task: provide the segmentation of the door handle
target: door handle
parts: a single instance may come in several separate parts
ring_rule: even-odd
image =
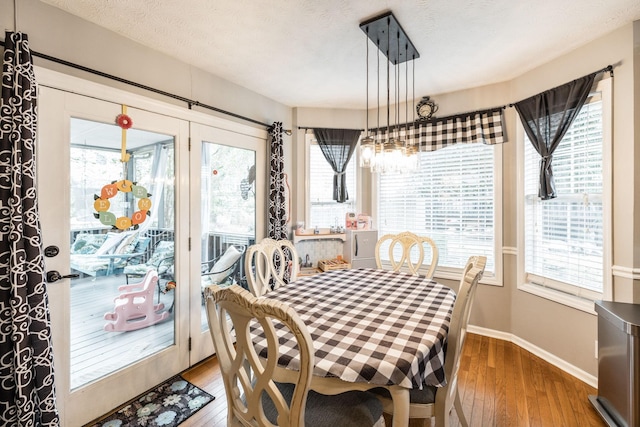
[[[78,278],[80,274],[75,274],[61,275],[58,271],[54,270],[46,272],[46,279],[48,283],[52,283],[62,279],[69,278]]]

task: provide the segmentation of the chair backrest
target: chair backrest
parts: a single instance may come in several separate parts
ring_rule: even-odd
[[[299,271],[298,256],[296,248],[290,240],[276,240],[269,238],[265,238],[260,242],[249,247],[246,252],[245,259],[245,272],[249,288],[254,295],[259,297],[270,291],[288,283],[294,282],[297,278]]]
[[[454,305],[447,338],[447,346],[444,370],[447,383],[445,387],[436,394],[436,403],[444,404],[446,408],[450,408],[457,393],[457,377],[460,365],[462,352],[466,338],[466,332],[476,289],[479,282],[483,275],[486,263],[486,257],[482,256],[472,256],[469,259],[463,271],[463,276],[461,280]]]
[[[263,394],[266,393],[273,403],[278,413],[278,425],[295,426],[304,426],[305,407],[314,363],[314,355],[311,337],[306,327],[294,310],[284,303],[266,298],[257,298],[237,285],[225,288],[214,285],[205,288],[205,298],[209,327],[224,383],[228,408],[228,425],[232,425],[232,420],[237,419],[245,425],[273,425],[267,421],[263,407]],[[277,335],[273,323],[274,319],[282,324],[295,337],[299,351],[300,368],[295,388],[289,405],[272,378],[277,362],[273,359],[280,355]],[[255,350],[250,331],[250,325],[260,325],[266,336],[268,345],[266,359],[261,360]],[[236,337],[232,336],[232,328]]]
[[[420,269],[423,265],[430,249],[431,255],[431,260],[425,277],[432,278],[438,263],[439,253],[437,246],[431,238],[423,236],[419,236],[410,232],[403,232],[398,234],[387,234],[378,239],[375,249],[375,253],[377,268],[382,269],[383,263],[381,253],[383,250],[388,249],[388,256],[393,271],[399,271],[405,265],[411,274],[418,275]]]
[[[138,238],[134,246],[132,253],[143,253],[147,252],[148,249],[151,241],[151,237],[138,237]]]

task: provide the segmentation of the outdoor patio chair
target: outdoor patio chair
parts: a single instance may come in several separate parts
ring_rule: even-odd
[[[230,245],[222,255],[213,259],[202,263],[201,272],[201,285],[203,288],[209,285],[214,284],[222,285],[223,284],[233,284],[234,277],[237,273],[245,251],[245,247],[241,245]]]
[[[173,241],[158,241],[153,249],[150,257],[146,262],[136,263],[131,262],[125,267],[123,271],[126,277],[126,283],[128,284],[131,277],[143,277],[148,271],[153,270],[157,272],[159,279],[173,280],[174,262],[174,256],[175,254]]]
[[[145,254],[150,242],[150,238],[141,236],[137,233],[116,233],[110,232],[105,234],[79,233],[71,245],[70,252],[70,267],[76,271],[90,276],[97,277],[121,274],[125,266],[133,260]]]

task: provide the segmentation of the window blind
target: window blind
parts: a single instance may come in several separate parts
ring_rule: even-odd
[[[494,202],[495,198],[494,159],[494,147],[483,144],[457,144],[432,152],[419,153],[419,166],[416,171],[403,174],[381,174],[379,180],[377,215],[380,235],[410,231],[433,238],[439,249],[439,268],[463,268],[470,255],[487,255],[487,276],[495,271],[494,238],[495,222]]]
[[[603,176],[602,171],[603,145],[602,102],[599,93],[588,100],[554,153],[552,165],[558,197],[554,199],[543,201],[538,198],[539,168],[540,159],[525,134],[524,167],[525,217],[525,268],[528,282],[560,290],[574,295],[597,298],[603,287]]]

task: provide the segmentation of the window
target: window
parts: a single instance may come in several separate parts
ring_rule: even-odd
[[[151,227],[162,229],[174,229],[175,208],[174,197],[175,199],[174,160],[174,155],[173,142],[164,142],[159,147],[156,145],[148,146],[132,151],[131,161],[133,169],[133,176],[139,185],[145,186],[153,195],[155,188],[161,188],[162,192],[156,199],[154,203],[156,210],[156,215],[151,215]],[[154,172],[159,164],[164,164],[164,169],[167,172],[160,172],[165,178],[154,179]],[[162,187],[156,187],[158,179],[163,179],[163,183]]]
[[[609,212],[607,198],[610,191],[607,176],[608,148],[605,113],[608,106],[608,96],[600,89],[590,96],[553,155],[553,171],[558,197],[543,202],[538,196],[539,168],[540,158],[521,128],[519,141],[523,144],[523,199],[522,203],[523,215],[524,276],[527,284],[538,288],[562,292],[560,300],[564,300],[567,294],[590,299],[601,299],[605,281],[604,273],[608,244],[605,236],[610,235],[607,216]]]
[[[501,146],[480,144],[458,144],[430,152],[419,153],[419,166],[415,172],[403,174],[381,174],[378,181],[377,220],[380,235],[408,231],[434,238],[439,250],[437,276],[447,278],[447,271],[455,273],[464,267],[470,255],[486,255],[487,259],[485,278],[491,277],[497,271],[496,260],[497,247],[501,241],[500,227],[495,226],[500,223],[495,219],[500,212],[500,191],[497,183],[501,175],[496,165],[501,165]]]
[[[86,145],[73,144],[70,149],[70,207],[71,229],[78,230],[104,229],[108,228],[95,218],[94,196],[99,195],[104,185],[123,178],[123,164],[121,160],[121,151]],[[174,154],[172,141],[162,144],[163,149],[157,150],[153,145],[130,151],[131,159],[126,165],[127,178],[139,185],[145,187],[152,195],[152,209],[155,209],[155,215],[150,215],[152,227],[160,229],[172,229],[175,215],[174,198]],[[125,193],[120,193],[110,200],[109,211],[118,216],[129,216],[138,209],[136,199]],[[166,157],[165,173],[158,177],[162,180],[162,186],[157,185],[152,174],[160,160],[155,158],[155,151]],[[73,118],[72,125],[83,121]],[[161,190],[158,195],[156,188]]]
[[[348,164],[345,172],[349,199],[344,203],[337,203],[333,198],[333,181],[334,173],[330,165],[327,161],[312,134],[307,134],[306,137],[309,149],[309,172],[308,176],[309,194],[309,222],[305,227],[310,228],[329,228],[337,225],[344,227],[346,212],[357,212],[356,196],[357,190],[356,183],[357,155],[353,154]]]
[[[94,195],[99,195],[103,186],[109,183],[109,180],[120,177],[122,172],[121,154],[119,150],[109,150],[92,147],[72,146],[70,150],[70,210],[71,226],[73,230],[97,229],[106,228],[94,216],[95,211],[94,204]],[[115,204],[110,210],[119,216],[124,215],[122,207]],[[118,200],[125,198],[120,196]]]

